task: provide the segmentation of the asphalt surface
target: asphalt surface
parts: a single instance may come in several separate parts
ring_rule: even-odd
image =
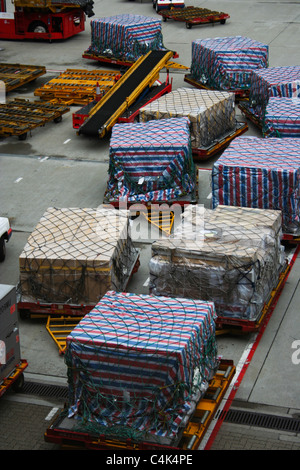
[[[14,285],[18,284],[18,257],[37,222],[48,207],[96,207],[102,204],[107,178],[109,138],[99,140],[90,136],[77,136],[72,126],[72,113],[79,107],[73,107],[59,124],[49,123],[45,127],[34,130],[25,142],[13,137],[0,140],[0,183],[1,215],[10,218],[14,234],[7,248],[7,258],[0,268],[0,283]],[[299,296],[300,265],[297,257],[275,308],[264,329],[258,333],[239,336],[233,335],[220,335],[217,339],[220,356],[234,361],[237,369],[235,378],[222,405],[254,415],[262,413],[270,417],[300,419],[299,364],[293,360],[293,344],[300,339]],[[188,30],[183,23],[168,21],[162,24],[165,46],[179,54],[177,63],[190,67],[192,40],[200,38],[239,35],[247,36],[270,45],[269,66],[299,65],[300,15],[299,2],[279,1],[224,1],[186,2],[186,4],[229,13],[230,17],[225,24],[198,26]],[[44,441],[44,434],[55,411],[63,407],[64,400],[41,394],[8,391],[0,398],[0,450],[57,450],[59,446]],[[34,89],[68,68],[109,68],[81,58],[90,43],[90,27],[87,19],[85,32],[62,42],[0,41],[0,62],[45,65],[47,69],[46,75],[12,92],[10,97],[34,98]],[[281,424],[274,429],[269,421],[264,427],[250,420],[233,422],[215,418],[199,450],[300,450],[300,431],[287,431]],[[26,382],[66,385],[66,365],[54,342],[46,330],[44,320],[20,319],[20,336],[22,357],[29,362],[24,374]],[[109,2],[96,0],[94,8],[96,18],[129,12],[156,17],[150,1],[133,2],[113,0]],[[145,236],[135,242],[141,251],[141,266],[128,287],[130,292],[147,293],[148,265],[152,241]],[[201,164],[201,184],[199,188],[199,202],[210,207],[210,193],[209,170],[218,156]],[[183,70],[171,70],[170,74],[174,88],[185,86]],[[260,136],[260,131],[249,121],[248,135]],[[162,71],[161,80],[167,75]],[[289,250],[291,258],[294,250]]]

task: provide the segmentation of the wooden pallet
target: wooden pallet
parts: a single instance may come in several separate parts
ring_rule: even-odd
[[[29,132],[38,127],[44,126],[48,121],[60,122],[63,114],[67,113],[70,109],[69,107],[60,105],[56,103],[46,102],[32,101],[24,99],[16,99],[0,105],[0,137],[18,136],[20,140],[25,140]]]
[[[171,19],[175,21],[185,22],[187,28],[190,29],[195,25],[199,25],[220,22],[221,24],[225,24],[226,20],[231,17],[226,13],[214,11],[204,8],[199,8],[192,6],[182,8],[175,8],[168,10],[162,10],[158,13],[163,17],[163,21],[167,21],[167,19]]]

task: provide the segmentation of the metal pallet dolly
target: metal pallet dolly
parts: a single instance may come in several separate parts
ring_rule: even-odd
[[[240,89],[236,90],[218,90],[221,91],[227,91],[235,94],[235,99],[237,102],[241,100],[247,100],[249,96],[249,90],[245,89]],[[200,89],[212,90],[213,89],[200,82],[194,79],[190,74],[186,74],[184,77],[184,81]]]
[[[24,65],[20,64],[0,63],[0,80],[4,82],[6,92],[11,91],[19,87],[32,81],[46,73],[46,67],[42,66]]]
[[[227,133],[218,141],[214,142],[211,146],[204,148],[198,148],[196,149],[192,148],[193,159],[196,161],[201,160],[206,160],[215,155],[227,147],[233,139],[243,134],[248,130],[248,126],[246,122],[237,122],[235,130]]]
[[[101,97],[115,84],[118,73],[114,71],[75,69],[67,69],[58,76],[34,91],[34,95],[40,97],[41,100],[55,100],[61,103],[66,103],[74,105],[85,105],[87,104],[96,98],[97,88],[99,86],[99,92]]]
[[[66,418],[66,409],[59,411],[46,431],[44,435],[45,441],[57,444],[63,448],[77,449],[102,450],[162,450],[166,449],[171,450],[197,450],[207,431],[211,422],[215,415],[232,381],[236,371],[233,361],[221,358],[218,370],[209,384],[207,391],[198,403],[194,412],[187,424],[180,434],[176,443],[162,443],[147,441],[136,442],[131,439],[123,441],[115,439],[107,438],[103,435],[97,435],[78,430],[78,421],[71,418]]]
[[[49,102],[40,102],[21,99],[16,99],[0,105],[0,137],[18,136],[19,140],[24,140],[27,138],[27,134],[38,127],[43,127],[47,122],[52,121],[56,123],[61,122],[63,114],[67,113],[70,109],[69,107]]]
[[[287,280],[291,270],[300,250],[300,245],[296,248],[294,256],[290,263],[287,264],[280,274],[277,285],[271,292],[268,300],[263,307],[258,318],[252,321],[235,318],[230,318],[219,316],[216,320],[216,335],[227,334],[246,334],[259,331],[271,316],[275,308],[281,293]]]
[[[23,373],[25,369],[26,369],[28,365],[27,361],[23,359],[15,368],[11,374],[7,377],[4,379],[2,383],[0,383],[0,398],[11,386],[15,391],[19,391],[23,387],[24,381],[24,377]]]
[[[184,8],[172,8],[169,10],[162,10],[158,13],[163,17],[163,21],[167,21],[167,19],[171,19],[175,21],[185,22],[187,29],[191,29],[194,25],[212,24],[220,22],[220,24],[225,24],[226,20],[231,17],[226,13],[214,11],[208,9],[202,8],[198,8],[193,6],[189,6]]]

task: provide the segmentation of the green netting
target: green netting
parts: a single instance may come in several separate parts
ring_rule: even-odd
[[[85,316],[68,337],[65,358],[68,369],[69,392],[68,415],[70,419],[76,420],[78,430],[121,440],[128,438],[138,441],[145,439],[157,440],[164,438],[176,440],[188,418],[205,391],[218,366],[217,349],[215,335],[215,311],[213,303],[184,299],[175,299],[110,291],[105,295],[91,312]]]

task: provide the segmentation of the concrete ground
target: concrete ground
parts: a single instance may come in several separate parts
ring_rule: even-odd
[[[18,281],[18,258],[30,233],[48,207],[97,207],[102,203],[107,179],[109,138],[100,139],[77,135],[72,126],[72,114],[79,107],[73,107],[59,124],[49,123],[45,127],[34,130],[25,142],[13,137],[0,140],[0,186],[1,216],[9,217],[14,232],[7,248],[7,257],[0,267],[0,283],[16,285]],[[237,368],[236,377],[226,398],[232,400],[232,407],[279,416],[300,417],[299,368],[295,347],[300,340],[299,295],[300,264],[297,258],[275,309],[264,331],[241,336],[221,335],[217,337],[220,356],[233,360]],[[179,54],[178,63],[189,67],[191,62],[191,42],[196,39],[212,37],[244,35],[269,45],[269,66],[299,65],[300,15],[299,2],[285,1],[257,1],[253,0],[231,1],[210,1],[186,2],[186,4],[227,12],[231,18],[224,24],[197,26],[187,30],[183,23],[168,21],[162,23],[164,45]],[[8,98],[20,97],[34,99],[33,90],[68,68],[108,68],[81,57],[90,44],[90,27],[88,19],[84,32],[64,42],[0,41],[0,63],[16,63],[46,66],[47,74],[11,93]],[[47,417],[52,408],[61,404],[51,401],[46,403],[39,397],[20,397],[10,392],[1,397],[0,410],[0,449],[48,449],[53,447],[44,443],[42,433],[48,424]],[[29,361],[24,380],[66,384],[66,367],[56,345],[47,332],[43,321],[20,319],[20,334],[22,357]],[[213,439],[218,423],[216,419],[212,424],[201,448],[208,446],[211,450],[232,449],[300,449],[300,434],[246,426],[224,422]],[[129,12],[156,17],[151,1],[95,0],[95,18]],[[147,293],[148,263],[151,253],[151,239],[136,242],[141,251],[141,266],[129,285],[130,292]],[[209,171],[218,155],[198,165],[202,170],[199,174],[199,203],[210,206],[210,186]],[[184,81],[184,71],[170,70],[174,89],[180,86],[189,86]],[[260,136],[260,131],[249,121],[247,135]],[[34,436],[27,428],[34,427],[36,434],[36,420],[40,431]],[[17,409],[22,414],[17,420],[19,432],[12,416],[17,417]],[[165,72],[161,71],[161,80],[165,79]],[[9,12],[14,7],[7,2]],[[237,108],[237,117],[242,115]]]

